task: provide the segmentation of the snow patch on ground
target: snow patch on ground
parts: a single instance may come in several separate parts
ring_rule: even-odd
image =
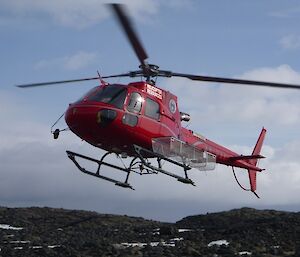
[[[47,246],[44,246],[50,249],[52,249],[57,248],[62,246],[60,245],[51,245]],[[29,249],[41,249],[45,247],[42,246],[30,246]],[[25,248],[21,246],[17,246],[19,247],[15,247],[12,249],[17,250],[22,250]],[[26,246],[25,249],[28,249]],[[20,242],[22,242],[21,240]],[[0,250],[1,252],[1,248]]]
[[[241,251],[240,253],[239,251],[239,255],[252,255],[252,252],[245,251]]]
[[[148,246],[155,247],[160,246],[158,245],[165,247],[175,247],[176,243],[176,242],[184,240],[185,239],[181,237],[179,238],[173,238],[168,240],[167,242],[163,241],[158,241],[147,243],[136,242],[130,243],[127,242],[119,244],[115,244],[116,247],[121,247],[119,246],[126,247],[138,247],[142,248],[148,245]]]
[[[29,241],[11,241],[8,243],[15,244],[26,244],[31,242]]]
[[[20,227],[14,227],[7,224],[0,224],[0,229],[11,230],[21,230],[24,228]]]
[[[160,235],[160,228],[156,228],[154,229],[153,230],[152,235]]]
[[[193,229],[179,228],[178,231],[180,233],[188,232],[193,231]]]
[[[226,240],[215,240],[217,241],[213,241],[208,244],[208,247],[217,246],[225,245],[225,246],[229,245],[229,242]]]
[[[48,248],[51,249],[61,247],[61,245],[49,245]]]

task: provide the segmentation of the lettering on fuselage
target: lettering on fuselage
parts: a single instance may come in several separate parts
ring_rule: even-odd
[[[158,98],[158,99],[162,100],[162,90],[156,87],[149,84],[147,84],[147,88],[146,89],[147,93]]]

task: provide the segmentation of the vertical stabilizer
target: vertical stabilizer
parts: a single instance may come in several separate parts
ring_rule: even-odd
[[[253,150],[252,155],[260,155],[261,150],[264,140],[266,132],[266,130],[267,129],[263,128],[260,134],[255,146]],[[249,178],[250,182],[251,191],[258,197],[259,196],[255,193],[256,187],[257,189],[256,180],[256,175],[257,171],[256,170],[248,169]],[[257,166],[258,159],[256,158],[248,160],[249,163],[255,166]]]

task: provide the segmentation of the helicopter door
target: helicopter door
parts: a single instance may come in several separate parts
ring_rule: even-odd
[[[123,123],[131,127],[133,127],[137,126],[139,118],[138,117],[138,113],[139,115],[142,109],[143,98],[142,97],[139,93],[135,92],[133,92],[130,96],[126,109],[129,111],[125,113],[122,120]]]

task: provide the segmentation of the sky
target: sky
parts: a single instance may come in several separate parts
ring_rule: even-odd
[[[268,158],[260,161],[260,167],[267,169],[258,175],[258,199],[251,193],[242,191],[235,182],[231,168],[218,165],[214,171],[202,172],[193,169],[189,175],[196,182],[196,187],[180,183],[164,175],[146,176],[133,175],[130,182],[136,190],[128,190],[80,173],[67,157],[65,151],[70,150],[98,158],[105,152],[82,141],[70,132],[61,133],[59,140],[53,140],[50,130],[51,126],[66,109],[70,103],[75,101],[91,88],[97,85],[98,81],[28,89],[15,88],[16,84],[81,78],[97,76],[97,71],[104,75],[117,74],[137,69],[138,61],[127,40],[106,5],[107,1],[95,0],[43,0],[0,0],[0,179],[0,206],[16,207],[39,206],[91,210],[103,213],[123,214],[164,221],[177,221],[185,216],[233,209],[246,206],[261,209],[273,209],[291,211],[300,211],[300,91],[198,82],[177,78],[159,79],[157,85],[178,95],[180,110],[191,114],[191,122],[183,125],[198,133],[241,154],[250,154],[263,126],[268,130],[262,153]],[[233,0],[224,1],[210,0],[126,0],[117,2],[126,3],[136,28],[149,56],[149,63],[155,63],[163,69],[176,72],[300,84],[300,1],[262,0],[243,1]],[[243,185],[248,186],[247,172],[237,169],[237,174]],[[110,79],[111,83],[128,83],[131,79]],[[67,125],[63,121],[58,124],[59,129]]]

